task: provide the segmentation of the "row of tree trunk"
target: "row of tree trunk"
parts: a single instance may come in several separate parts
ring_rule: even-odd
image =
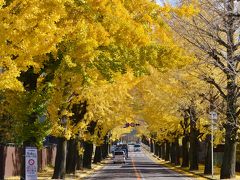
[[[179,139],[177,138],[172,142],[167,141],[161,142],[150,139],[149,143],[148,143],[150,147],[150,151],[156,156],[166,161],[170,161],[173,164],[177,166],[181,165],[181,167],[189,167],[189,170],[198,170],[198,154],[199,144],[197,136],[189,137],[191,136],[184,136],[182,139],[182,146],[180,147],[179,143]],[[211,174],[212,172],[211,155],[211,137],[212,136],[208,135],[205,141],[206,141],[206,148],[205,165],[204,174]],[[146,140],[142,142],[147,145]],[[180,159],[181,157],[182,161],[180,163]]]
[[[95,152],[93,158],[93,143],[90,141],[84,141],[84,142],[77,139],[73,139],[67,140],[64,138],[58,138],[57,152],[55,162],[54,173],[52,179],[64,179],[66,174],[75,174],[77,170],[80,170],[84,168],[91,169],[92,167],[92,162],[95,163],[99,163],[108,156],[109,152],[109,146],[108,141],[106,136],[103,144],[99,146],[96,146]],[[80,147],[84,149],[84,153],[82,154],[79,153],[79,149]]]
[[[180,147],[177,139],[176,141],[171,143],[167,141],[163,142],[158,142],[154,141],[153,145],[152,145],[154,148],[153,152],[150,147],[150,149],[153,154],[154,152],[154,155],[159,157],[160,158],[166,160],[164,161],[169,161],[174,164],[176,165],[180,165]]]

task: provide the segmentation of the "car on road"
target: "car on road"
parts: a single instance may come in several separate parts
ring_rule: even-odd
[[[115,151],[114,154],[113,159],[113,163],[118,163],[118,162],[122,163],[126,163],[126,156],[124,151]]]
[[[117,146],[115,150],[116,151],[124,151],[127,159],[128,157],[128,145],[126,144],[121,144],[117,145]],[[114,155],[113,154],[113,156],[114,156]]]
[[[140,144],[135,144],[134,147],[134,152],[140,151],[139,152],[141,151],[141,147]]]
[[[128,150],[129,152],[133,152],[134,150],[134,145],[136,144],[130,143],[128,145]]]

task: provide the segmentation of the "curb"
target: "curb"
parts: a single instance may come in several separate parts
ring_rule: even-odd
[[[107,163],[111,161],[111,157],[107,157],[107,158],[101,161],[100,163],[96,164],[95,163],[96,167],[93,168],[88,172],[84,175],[80,177],[81,180],[85,180],[84,179],[89,177],[94,173],[98,171],[99,171],[105,167]]]
[[[203,175],[195,173],[194,172],[183,169],[181,167],[177,167],[173,165],[169,162],[162,160],[158,157],[154,155],[152,155],[153,157],[160,161],[166,162],[161,164],[162,165],[166,167],[171,168],[171,170],[176,171],[176,172],[184,174],[189,175],[196,178],[202,178],[211,180],[215,180],[215,179],[207,177]]]

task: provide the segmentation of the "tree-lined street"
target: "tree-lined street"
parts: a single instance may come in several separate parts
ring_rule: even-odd
[[[236,0],[180,0],[170,1],[136,0],[0,0],[0,180],[10,176],[18,176],[20,180],[37,179],[37,173],[47,167],[53,170],[52,179],[64,179],[67,174],[74,174],[79,170],[92,169],[92,164],[98,164],[108,157],[112,147],[118,147],[118,155],[128,153],[127,147],[134,145],[138,151],[140,141],[149,146],[151,153],[174,166],[180,166],[191,171],[198,171],[200,162],[204,164],[204,175],[214,175],[214,167],[220,167],[219,179],[233,179],[240,170],[239,121],[240,107],[240,2]],[[107,166],[99,174],[99,178],[106,176],[110,167],[117,176],[125,176],[148,179],[155,178],[183,178],[161,166],[155,165],[142,154],[133,153],[124,166]]]

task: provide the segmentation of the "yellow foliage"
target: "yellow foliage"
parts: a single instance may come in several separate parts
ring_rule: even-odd
[[[51,96],[43,106],[47,106],[47,115],[51,122],[51,134],[58,136],[63,136],[68,139],[78,134],[84,139],[95,141],[101,138],[112,130],[121,134],[130,130],[120,128],[127,122],[135,122],[136,115],[133,111],[141,106],[132,108],[131,102],[135,100],[130,92],[139,81],[133,74],[138,75],[146,73],[145,67],[148,63],[154,65],[163,72],[173,68],[179,68],[193,60],[174,42],[172,32],[160,16],[164,12],[170,12],[169,7],[161,8],[154,3],[147,0],[103,0],[99,1],[93,0],[78,1],[68,0],[15,0],[5,5],[5,1],[0,1],[0,90],[9,90],[17,91],[18,100],[21,108],[16,110],[16,114],[26,106],[26,114],[22,113],[22,120],[31,110],[25,98],[28,92],[24,91],[22,84],[19,80],[20,73],[26,71],[31,67],[38,76],[36,92],[40,92],[46,85],[46,77],[50,75]],[[161,85],[158,81],[154,84],[159,83],[157,89],[152,91],[151,83],[144,81],[151,89],[143,97],[145,104],[144,115],[149,117],[149,129],[156,129],[158,124],[158,117],[162,117],[165,126],[171,123],[171,129],[176,128],[176,108],[169,100],[174,101],[172,95],[180,99],[179,89],[173,90],[174,80],[169,86],[164,80],[167,74],[162,73]],[[87,112],[83,120],[76,125],[71,122],[72,113],[71,106],[83,101],[87,101]],[[88,124],[92,121],[97,122],[97,131],[93,136],[86,132]],[[183,6],[179,9],[173,9],[180,14],[185,12],[189,15],[195,13],[192,6]],[[9,97],[10,104],[16,101],[15,96]],[[167,107],[161,107],[160,99],[165,101]],[[51,65],[50,59],[56,63],[54,67],[47,67]],[[111,83],[105,79],[106,74],[110,76]],[[67,123],[62,125],[63,116],[67,119]],[[154,104],[153,109],[147,109]],[[164,113],[167,109],[171,113]],[[162,95],[158,90],[163,91]],[[141,89],[146,92],[146,88]]]
[[[153,68],[150,69],[150,75],[144,78],[137,86],[138,90],[141,94],[137,97],[138,99],[138,104],[141,98],[142,109],[138,112],[143,118],[147,125],[147,130],[143,131],[139,131],[139,133],[144,133],[151,134],[148,132],[156,132],[156,140],[164,140],[173,141],[175,137],[179,137],[183,134],[181,125],[180,127],[180,122],[182,119],[181,109],[190,106],[193,100],[196,103],[199,114],[203,113],[199,118],[197,125],[201,132],[205,133],[209,132],[204,127],[206,123],[204,115],[207,105],[200,102],[202,101],[199,95],[206,93],[207,88],[205,84],[197,78],[197,75],[187,73],[185,69],[194,68],[191,66],[187,66],[182,69],[173,69],[170,71],[162,73],[158,72]]]

